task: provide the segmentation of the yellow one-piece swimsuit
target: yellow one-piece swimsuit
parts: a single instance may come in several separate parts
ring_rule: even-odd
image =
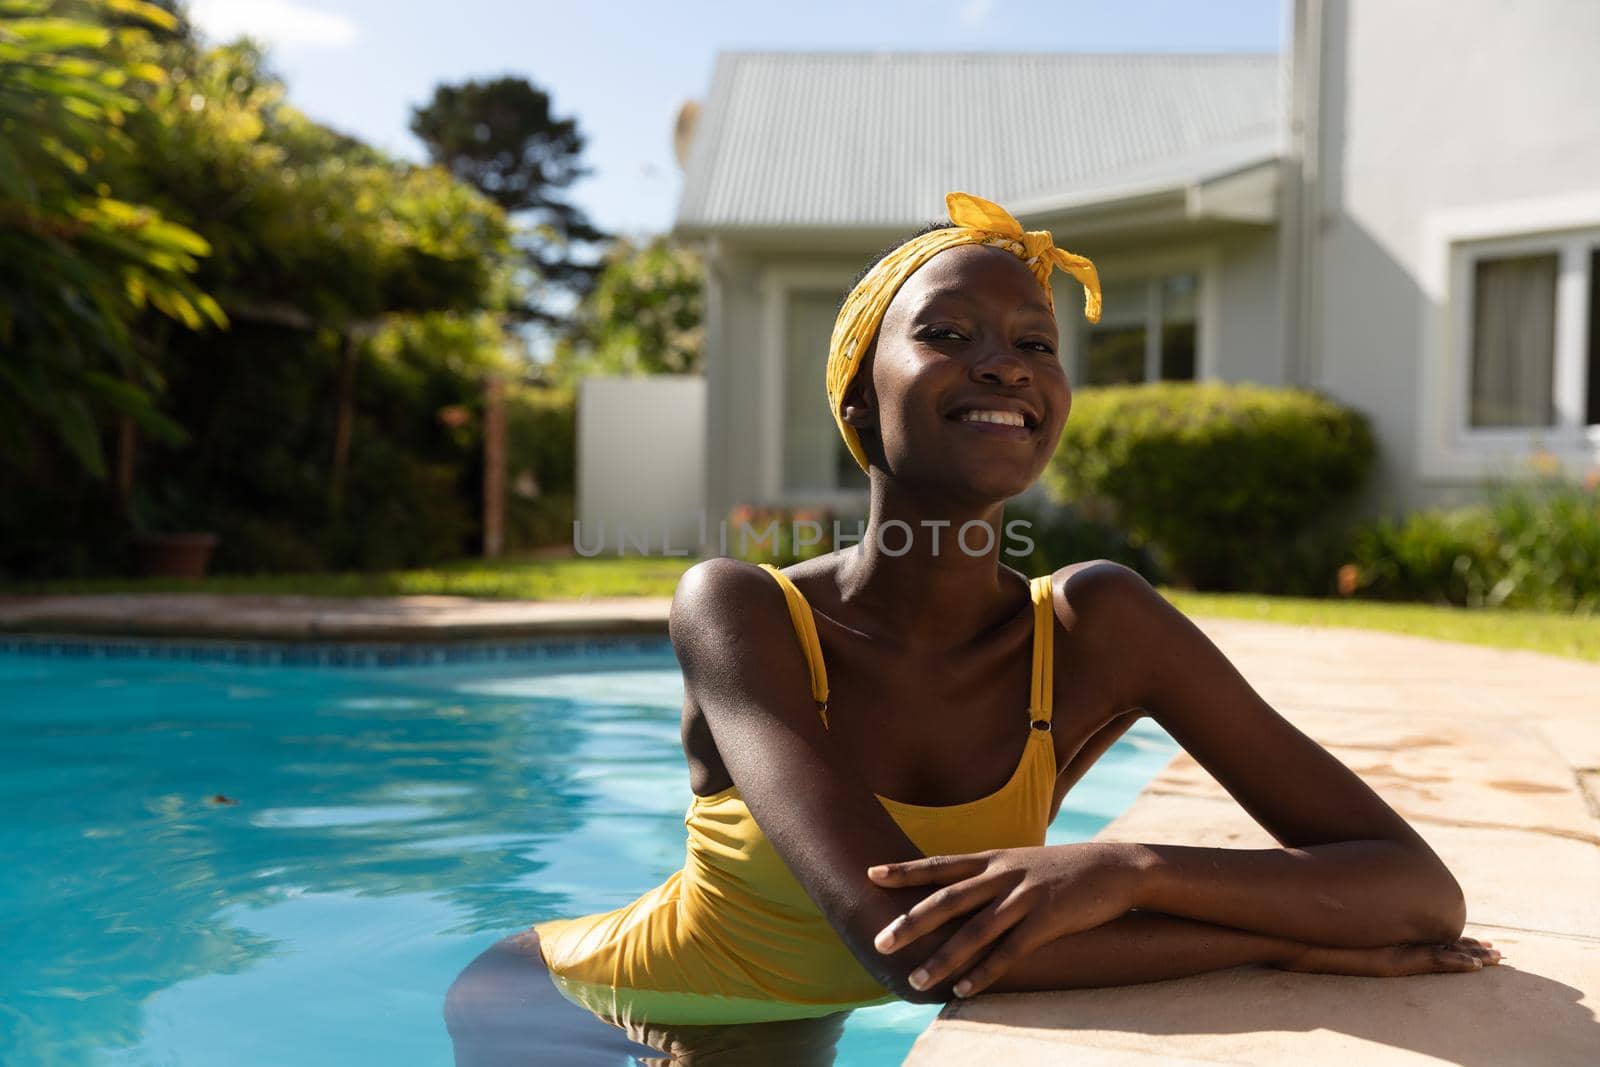
[[[735,785],[692,799],[684,819],[688,837],[684,867],[632,903],[609,912],[536,924],[541,953],[558,988],[567,998],[617,1023],[728,1024],[810,1018],[896,999],[865,971],[792,874],[757,824]],[[1029,732],[1023,755],[1008,782],[990,795],[957,805],[925,806],[878,798],[896,823],[926,856],[1044,844],[1056,774],[1051,722],[1053,612],[1049,575],[1031,580],[1034,624],[1030,707],[1017,713],[1019,727]],[[775,567],[763,564],[782,588],[810,669],[812,691],[826,725],[827,680],[811,608],[793,583]]]

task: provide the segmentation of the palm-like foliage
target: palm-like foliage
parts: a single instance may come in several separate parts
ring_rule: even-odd
[[[140,311],[150,306],[192,329],[227,323],[217,303],[189,278],[210,248],[203,238],[149,207],[118,199],[112,181],[134,146],[123,128],[142,105],[135,88],[164,81],[162,68],[143,59],[151,29],[172,29],[176,20],[165,10],[140,0],[112,0],[64,5],[38,0],[0,0],[0,386],[0,447],[25,462],[34,427],[54,435],[96,476],[105,468],[95,410],[100,405],[128,413],[149,431],[171,438],[182,430],[155,410],[151,399],[160,375],[129,327]]]

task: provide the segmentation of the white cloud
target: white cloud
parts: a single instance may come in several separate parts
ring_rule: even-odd
[[[964,27],[976,27],[986,22],[993,11],[995,4],[995,0],[968,0],[960,9],[959,20]]]
[[[358,36],[357,24],[345,15],[320,10],[314,6],[294,0],[194,0],[190,8],[191,19],[213,39],[226,40],[246,35],[277,45],[302,45],[328,47],[343,47],[352,44]]]

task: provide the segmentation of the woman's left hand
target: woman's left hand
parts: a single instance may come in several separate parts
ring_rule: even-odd
[[[883,929],[875,940],[875,948],[888,955],[960,916],[972,912],[971,917],[909,977],[916,989],[927,989],[954,975],[963,974],[953,991],[959,996],[970,996],[987,987],[1021,958],[1051,940],[1109,923],[1132,909],[1141,880],[1140,866],[1121,843],[1094,842],[1078,844],[990,850],[971,854],[937,856],[868,868],[868,878],[882,887],[942,886]]]

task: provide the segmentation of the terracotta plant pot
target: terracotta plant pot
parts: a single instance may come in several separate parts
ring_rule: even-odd
[[[141,576],[160,577],[203,578],[219,538],[213,533],[145,533],[135,535],[134,542],[137,571]]]

